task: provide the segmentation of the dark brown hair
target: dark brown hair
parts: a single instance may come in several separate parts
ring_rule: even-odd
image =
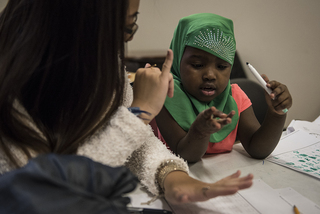
[[[4,150],[12,162],[17,165],[16,161],[9,148],[9,144],[13,144],[23,150],[28,157],[30,157],[28,150],[33,150],[39,153],[52,153],[69,154],[76,153],[77,149],[83,142],[100,128],[107,123],[111,116],[122,103],[125,75],[122,61],[124,50],[124,29],[127,6],[127,0],[9,0],[0,18],[0,149]],[[16,101],[20,103],[31,117],[30,121],[15,105]],[[41,133],[30,127],[29,122],[33,123]]]

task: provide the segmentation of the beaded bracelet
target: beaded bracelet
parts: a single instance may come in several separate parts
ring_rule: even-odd
[[[187,173],[187,172],[184,168],[180,166],[173,160],[168,160],[164,162],[159,166],[159,167],[156,174],[156,180],[159,186],[160,192],[160,193],[164,193],[165,189],[164,188],[164,181],[166,177],[170,172],[177,171],[182,171]]]

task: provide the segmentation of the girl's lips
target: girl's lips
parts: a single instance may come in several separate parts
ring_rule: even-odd
[[[215,85],[211,84],[205,84],[201,86],[200,89],[203,95],[204,94],[206,96],[211,96],[215,94],[216,90],[216,89]]]
[[[211,96],[215,94],[215,90],[208,90],[202,89],[201,92],[206,96]]]

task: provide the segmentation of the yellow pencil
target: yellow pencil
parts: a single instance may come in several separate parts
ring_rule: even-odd
[[[297,207],[294,205],[293,210],[294,208],[294,213],[296,214],[300,214],[300,213]]]

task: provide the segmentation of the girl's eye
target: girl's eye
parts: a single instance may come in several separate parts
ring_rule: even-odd
[[[201,68],[205,66],[202,64],[192,63],[191,66],[195,68]]]
[[[217,66],[219,70],[225,70],[228,66],[223,65],[219,65]]]

